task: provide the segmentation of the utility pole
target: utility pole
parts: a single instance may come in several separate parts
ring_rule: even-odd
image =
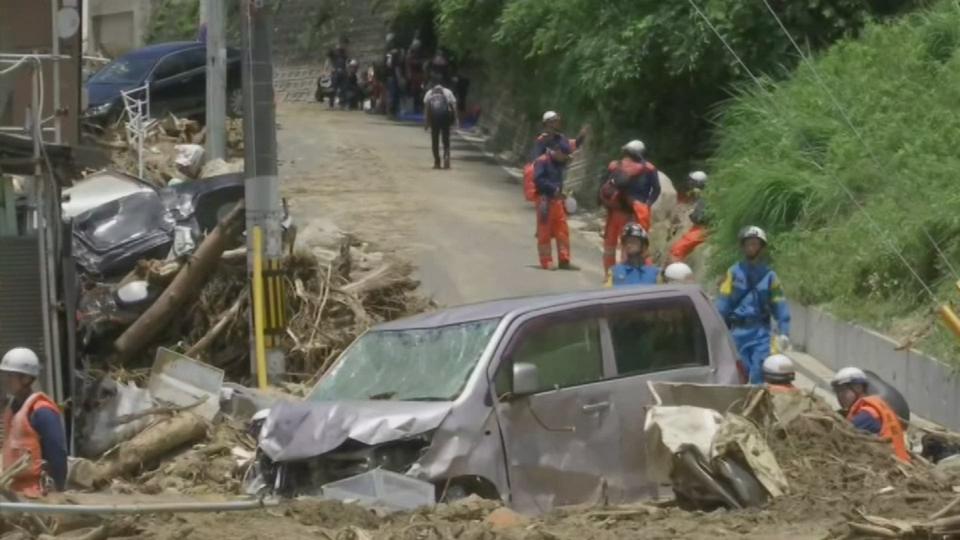
[[[203,8],[202,12],[206,26],[207,74],[206,81],[206,155],[207,161],[226,158],[226,52],[224,22],[225,17],[224,0],[203,0]]]
[[[243,65],[245,181],[246,227],[253,310],[251,354],[252,367],[262,385],[266,378],[263,373],[274,379],[286,372],[283,353],[279,346],[285,331],[285,308],[283,300],[283,282],[281,275],[283,209],[279,193],[271,48],[272,22],[272,8],[270,0],[244,0],[242,29],[243,41]]]

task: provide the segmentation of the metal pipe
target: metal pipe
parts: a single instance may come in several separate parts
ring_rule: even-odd
[[[960,337],[960,318],[947,303],[939,307],[938,311],[945,325],[958,337]]]
[[[72,58],[68,55],[58,55],[38,53],[27,53],[23,54],[9,53],[0,53],[0,61],[7,59],[19,59],[29,57],[33,57],[42,60],[49,60],[54,61],[65,60],[69,60]]]
[[[62,125],[60,113],[61,106],[60,97],[61,88],[60,83],[60,62],[54,62],[51,68],[53,72],[53,95],[52,102],[54,113],[54,121],[55,127],[54,138],[54,142],[58,144],[62,143]],[[58,0],[49,0],[51,11],[51,39],[52,41],[51,52],[54,57],[60,57],[60,41],[58,25]]]
[[[279,500],[275,499],[265,500],[256,499],[250,500],[215,502],[188,502],[106,505],[84,504],[79,505],[65,504],[49,504],[29,502],[3,502],[0,506],[0,513],[47,514],[84,514],[88,515],[121,514],[178,513],[245,511],[279,506]]]

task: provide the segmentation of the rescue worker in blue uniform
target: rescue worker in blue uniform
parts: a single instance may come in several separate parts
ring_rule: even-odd
[[[621,239],[626,261],[611,268],[608,274],[606,286],[611,287],[634,285],[657,285],[660,269],[652,263],[648,256],[649,248],[649,236],[643,227],[635,223],[630,223],[624,227]]]
[[[749,226],[740,231],[739,242],[745,259],[729,269],[720,287],[716,307],[729,328],[740,357],[738,366],[743,382],[754,384],[763,384],[763,362],[769,355],[785,351],[789,348],[790,312],[781,284],[775,272],[762,260],[767,244],[767,235],[760,227]],[[772,340],[771,319],[776,320],[778,336]]]

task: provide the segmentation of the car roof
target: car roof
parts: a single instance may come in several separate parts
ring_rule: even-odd
[[[383,323],[372,328],[373,331],[388,331],[433,328],[489,319],[498,319],[510,315],[517,315],[537,310],[558,307],[581,302],[614,300],[628,296],[636,298],[648,294],[660,295],[666,292],[679,292],[685,294],[704,294],[698,285],[677,285],[637,286],[534,296],[508,298],[447,308]]]
[[[149,45],[142,48],[131,51],[123,55],[123,57],[130,58],[150,57],[157,58],[164,56],[171,53],[203,46],[203,43],[194,41],[179,41],[177,42],[168,42]]]

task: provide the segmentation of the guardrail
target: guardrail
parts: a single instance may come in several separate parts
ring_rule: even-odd
[[[791,336],[794,346],[816,358],[835,371],[840,368],[852,365],[873,371],[897,388],[909,402],[911,412],[951,429],[960,430],[960,378],[956,370],[936,359],[913,350],[897,350],[898,344],[889,338],[864,327],[841,321],[818,309],[791,303],[792,315]]]

